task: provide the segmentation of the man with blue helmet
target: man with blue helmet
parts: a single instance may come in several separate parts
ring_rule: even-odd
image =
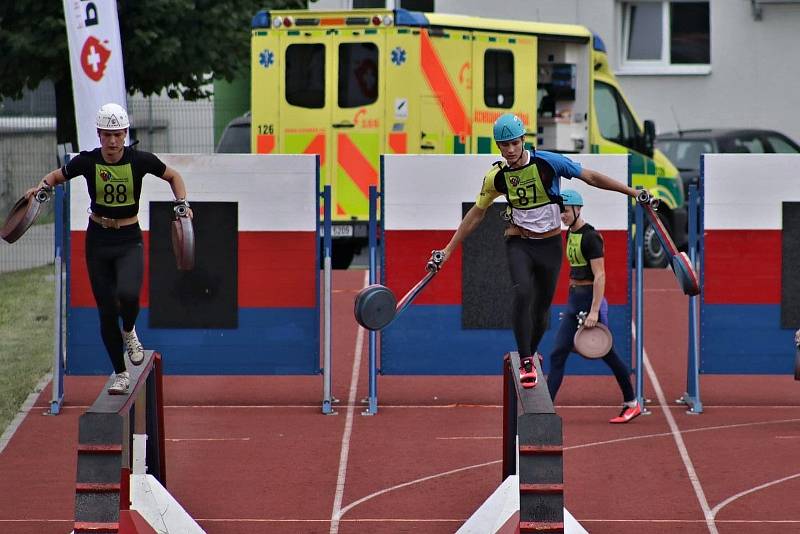
[[[561,154],[526,149],[524,145],[525,127],[520,118],[507,112],[495,121],[493,131],[495,141],[505,162],[496,162],[483,178],[483,184],[474,206],[467,212],[447,246],[442,251],[445,262],[465,237],[477,228],[483,219],[487,209],[498,196],[504,195],[509,205],[507,213],[508,226],[505,232],[507,256],[512,284],[512,325],[522,365],[520,370],[523,387],[535,387],[538,381],[533,358],[547,326],[548,315],[560,271],[563,251],[560,214],[560,178],[578,178],[590,185],[636,197],[636,190],[597,171],[585,168]]]
[[[563,190],[561,194],[564,210],[561,214],[561,220],[567,228],[567,257],[570,264],[569,289],[567,309],[561,320],[550,358],[550,370],[547,377],[548,390],[554,402],[563,379],[566,362],[569,355],[573,350],[573,342],[578,326],[578,313],[587,312],[584,322],[584,328],[592,328],[599,322],[607,324],[607,305],[604,297],[605,289],[605,278],[604,246],[601,234],[580,216],[584,202],[580,192],[573,190]],[[623,408],[619,415],[609,420],[610,423],[626,423],[641,414],[641,409],[637,402],[630,378],[630,370],[620,358],[613,346],[602,359],[613,372],[623,395]]]

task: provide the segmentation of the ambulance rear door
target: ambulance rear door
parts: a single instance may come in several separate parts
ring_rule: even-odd
[[[464,29],[441,28],[433,27],[419,30],[419,63],[422,75],[419,85],[419,152],[426,153],[463,154],[469,152],[472,134],[471,125],[471,33]]]
[[[280,117],[277,128],[279,136],[278,152],[293,154],[320,154],[321,184],[329,183],[330,176],[327,169],[331,146],[330,125],[332,121],[332,108],[335,97],[332,90],[333,70],[331,65],[334,54],[332,42],[325,29],[306,28],[294,30],[284,29],[280,32],[279,57],[281,69],[280,90],[276,93],[260,94],[258,98],[279,100]]]
[[[379,28],[338,28],[334,46],[331,50],[333,83],[331,85],[331,118],[329,122],[332,139],[330,164],[333,204],[332,211],[334,220],[368,220],[369,185],[378,185],[380,168],[380,155],[384,150],[384,131],[386,127],[384,98],[385,84],[385,32]],[[345,231],[355,226],[339,225],[340,230]]]
[[[498,153],[493,137],[493,124],[498,117],[505,113],[514,113],[520,117],[530,134],[525,141],[535,147],[536,130],[537,40],[535,36],[523,35],[497,34],[477,31],[473,33],[472,61],[473,153]]]

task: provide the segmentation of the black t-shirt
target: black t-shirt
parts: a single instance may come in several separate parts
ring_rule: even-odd
[[[100,216],[118,219],[131,217],[138,214],[142,180],[145,174],[151,174],[161,178],[166,170],[166,166],[160,159],[150,152],[134,150],[126,146],[122,157],[117,163],[108,163],[103,159],[100,147],[90,151],[83,151],[72,159],[62,168],[62,172],[68,180],[83,175],[86,180],[91,202],[91,211]]]
[[[591,268],[590,260],[604,257],[604,248],[602,236],[590,224],[584,224],[579,230],[567,232],[567,255],[570,265],[570,278],[576,280],[594,280],[594,275]]]

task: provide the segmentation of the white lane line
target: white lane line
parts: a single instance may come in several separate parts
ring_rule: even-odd
[[[17,430],[21,425],[27,415],[35,405],[35,403],[41,392],[52,379],[52,373],[47,373],[41,378],[34,388],[34,391],[28,395],[17,413],[0,437],[0,455],[8,444]],[[49,403],[47,407],[49,408]]]
[[[335,495],[331,517],[330,534],[337,534],[342,513],[341,508],[345,484],[350,442],[352,431],[353,421],[362,353],[365,330],[359,326],[357,333],[354,358],[351,378],[345,427],[342,438],[338,474]],[[369,271],[365,271],[363,285],[367,286],[369,279]]]
[[[165,409],[312,409],[316,411],[319,409],[319,404],[266,404],[258,405],[254,404],[242,405],[165,405]],[[452,403],[450,404],[426,405],[417,405],[405,404],[401,405],[381,404],[381,409],[440,409],[477,408],[502,409],[503,405],[483,404],[470,404]],[[755,405],[714,405],[704,404],[704,408],[715,409],[753,409],[761,411],[766,411],[792,409],[800,409],[800,405],[777,405],[773,406]],[[585,409],[600,410],[619,409],[619,405],[556,405],[557,410]],[[76,410],[85,411],[90,405],[71,405],[61,407],[61,411]],[[669,405],[669,409],[677,411],[686,411],[686,406]],[[40,404],[32,406],[34,408],[49,409],[49,403],[45,405]],[[337,408],[346,408],[346,404],[338,404]],[[364,406],[360,403],[356,403],[355,408]]]
[[[669,428],[678,449],[696,496],[703,511],[707,526],[710,534],[718,534],[717,528],[714,522],[714,518],[687,449],[680,431],[672,414],[668,407],[668,403],[664,394],[657,376],[648,357],[646,350],[643,350],[643,363],[654,388],[663,413],[667,421]],[[632,322],[632,329],[635,338],[635,332],[634,325]]]
[[[773,424],[793,423],[800,422],[799,418],[768,421],[762,421],[713,426],[679,430],[681,434],[685,434],[717,430],[724,430]],[[633,436],[629,436],[608,440],[591,442],[563,447],[563,450],[571,450],[623,442],[645,439],[672,436],[671,431]],[[471,437],[467,436],[455,436],[453,437],[437,437],[436,439],[444,440],[449,439],[453,440],[464,439],[502,439],[502,436]],[[800,438],[800,436],[776,436],[777,439],[786,438]]]
[[[795,474],[766,483],[749,489],[734,495],[724,500],[718,504],[711,510],[712,516],[715,516],[724,507],[733,501],[748,494],[758,491],[780,483],[800,477],[800,472]]]
[[[368,500],[389,492],[416,484],[457,473],[477,468],[484,467],[501,463],[502,459],[473,465],[435,474],[410,481],[383,489],[368,495],[349,504],[341,510],[340,516],[343,516],[346,512]]]
[[[398,489],[422,482],[431,480],[455,473],[497,464],[503,460],[497,460],[456,469],[432,475],[400,484],[380,490],[351,503],[341,510],[340,517],[353,508],[373,498]],[[673,436],[672,432],[664,432],[637,436],[631,436],[610,440],[586,443],[564,447],[564,451],[629,441],[652,438]],[[792,422],[800,421],[800,418],[783,420],[726,425],[684,430],[679,432],[686,433],[735,428]],[[701,520],[686,520],[686,522],[700,522],[707,523],[706,519]],[[665,522],[680,522],[684,520],[665,520]],[[589,521],[617,521],[615,520],[598,520],[587,520]],[[763,523],[769,520],[757,521],[753,523]],[[640,520],[619,520],[635,522]],[[650,520],[641,520],[645,523]],[[580,518],[581,522],[585,520]],[[339,520],[348,521],[343,519]]]
[[[200,523],[224,523],[237,524],[253,523],[257,524],[274,523],[280,524],[297,523],[328,523],[330,519],[309,519],[301,518],[293,519],[289,518],[281,519],[259,518],[193,518]],[[355,518],[351,519],[341,519],[340,522],[353,524],[364,523],[454,523],[462,524],[467,518],[454,519],[436,518],[427,519],[415,518]],[[704,523],[704,520],[679,519],[594,519],[580,518],[579,523],[618,523],[691,524]],[[800,520],[717,520],[721,524],[738,524],[749,525],[772,524],[778,525],[783,524],[789,525],[800,524]],[[74,519],[0,519],[0,525],[9,524],[42,523],[46,524],[61,523],[74,523]]]

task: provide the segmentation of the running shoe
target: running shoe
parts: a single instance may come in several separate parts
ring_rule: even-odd
[[[624,405],[619,415],[609,420],[609,423],[616,424],[621,424],[626,423],[630,421],[641,414],[641,409],[638,402],[632,407]]]
[[[538,377],[535,364],[534,363],[533,356],[527,357],[521,360],[520,373],[520,383],[525,388],[535,388],[538,382]]]
[[[125,372],[119,373],[115,375],[114,380],[112,384],[107,391],[112,395],[121,395],[127,393],[129,386],[130,381],[129,374],[126,370]]]
[[[144,349],[136,334],[135,328],[129,332],[122,331],[123,340],[128,357],[133,365],[140,365],[143,361],[145,356]]]

